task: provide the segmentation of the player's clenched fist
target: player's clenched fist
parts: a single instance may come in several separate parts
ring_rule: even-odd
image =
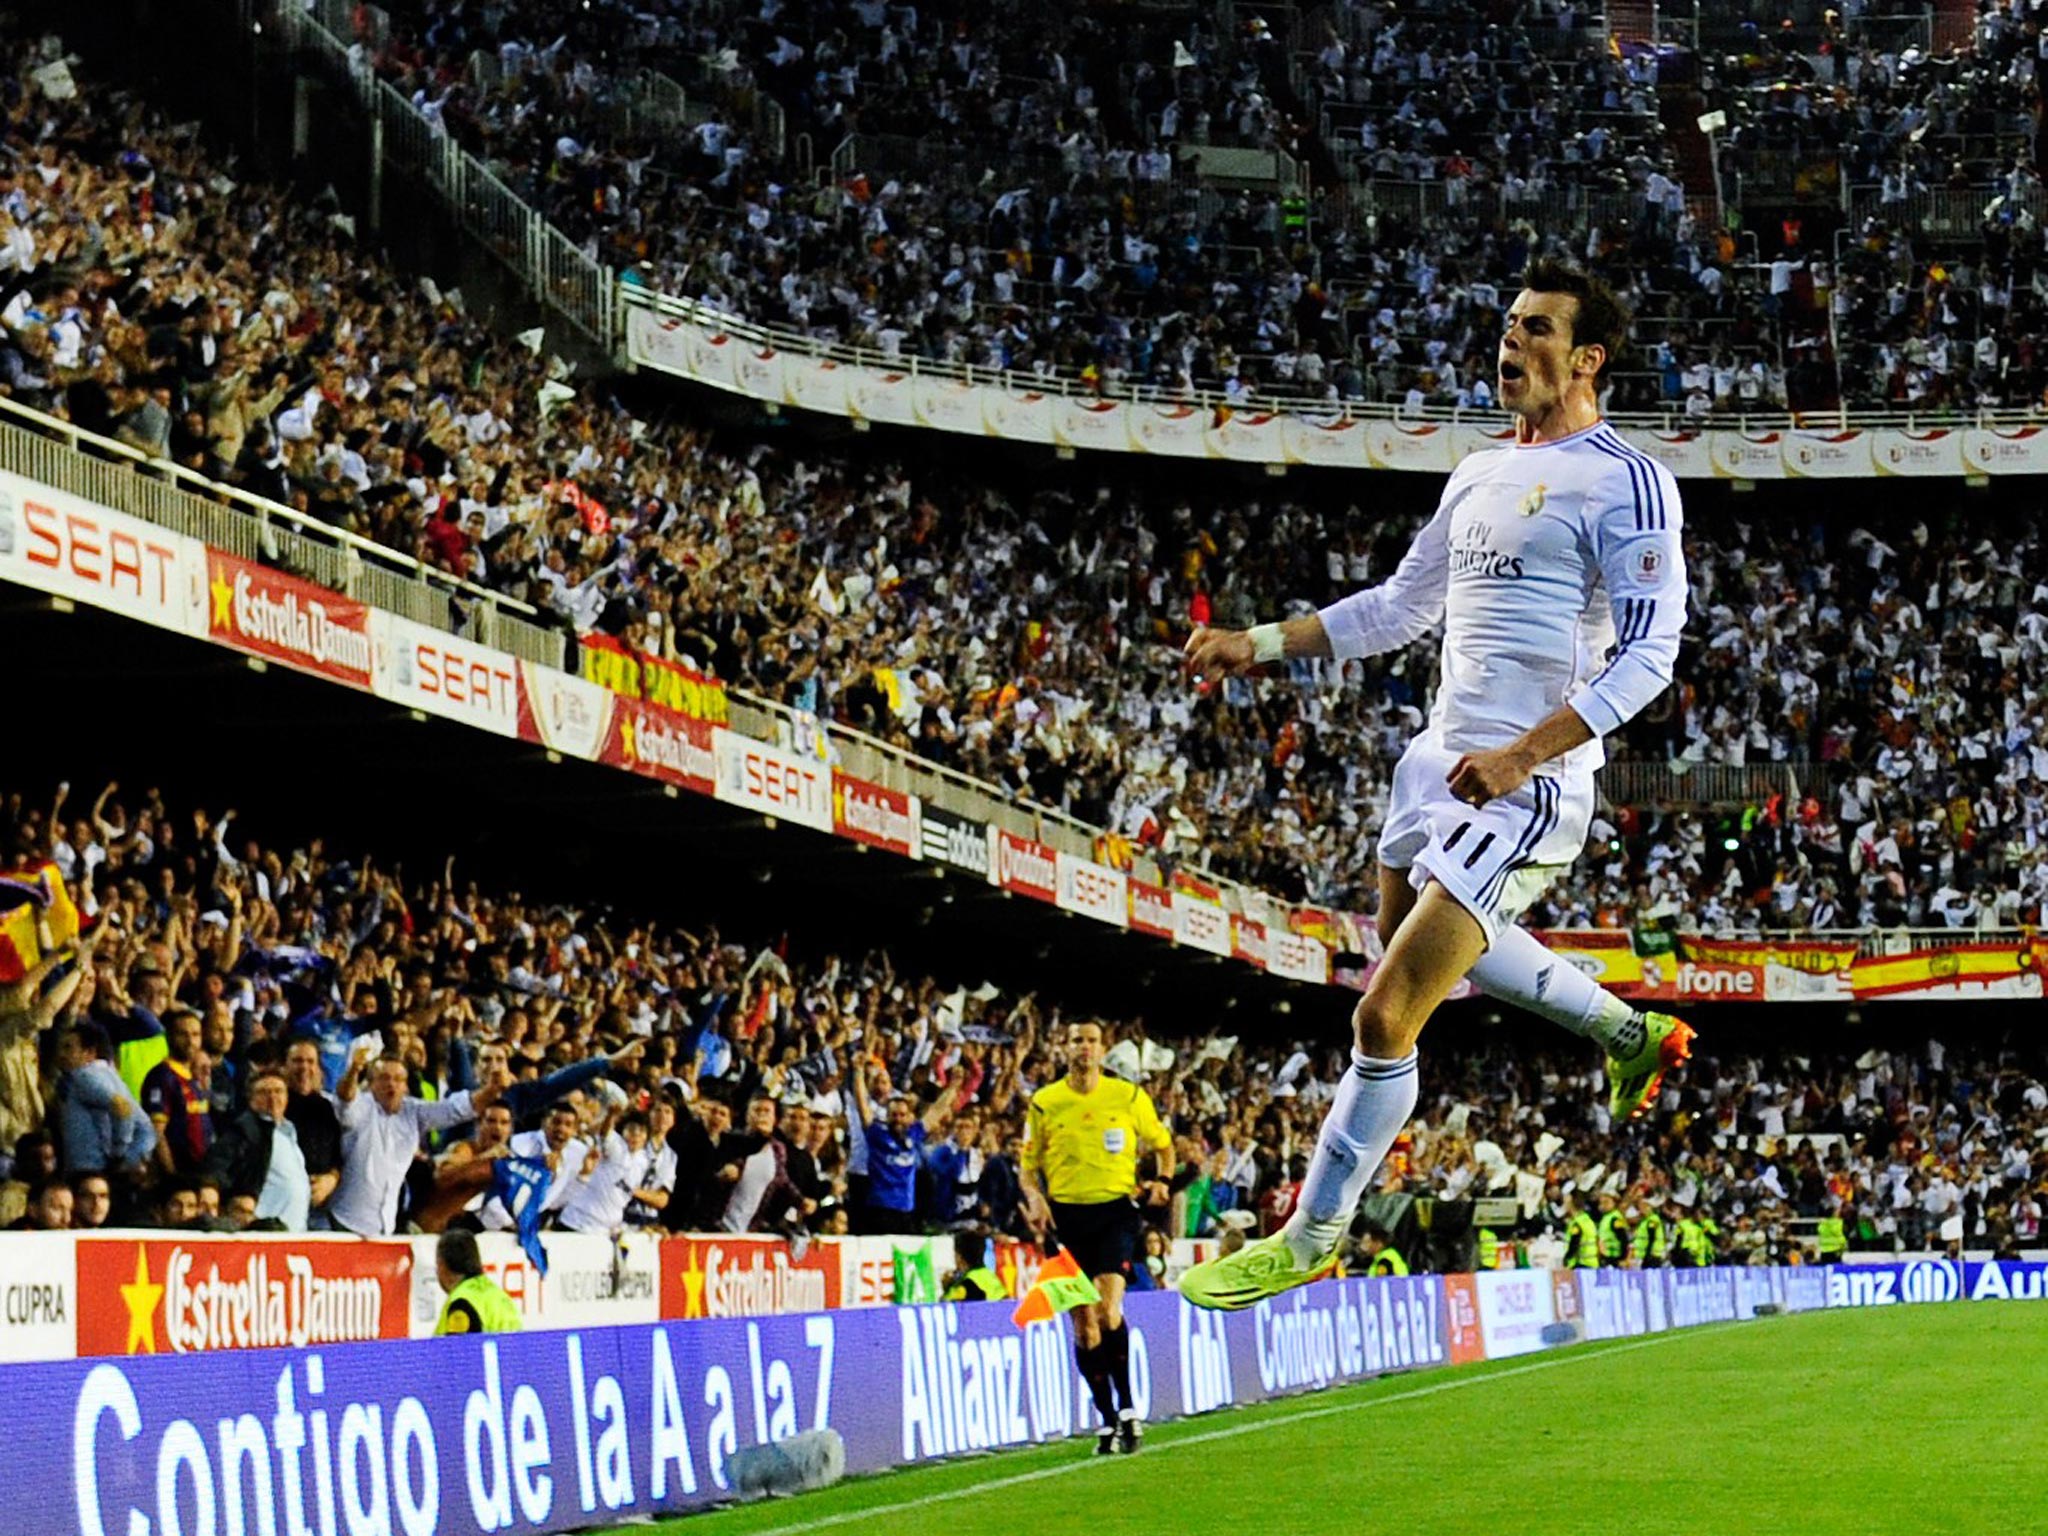
[[[1484,806],[1493,800],[1511,794],[1529,779],[1534,766],[1511,746],[1462,755],[1447,776],[1447,782],[1454,797],[1474,806]]]
[[[1184,664],[1189,674],[1198,680],[1250,673],[1257,664],[1252,639],[1248,631],[1196,627],[1184,647]]]

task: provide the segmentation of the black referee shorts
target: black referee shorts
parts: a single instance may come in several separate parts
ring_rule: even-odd
[[[1071,1252],[1083,1272],[1090,1277],[1113,1275],[1128,1277],[1141,1248],[1143,1224],[1140,1210],[1132,1198],[1126,1197],[1086,1205],[1049,1201],[1055,1230],[1061,1247]]]

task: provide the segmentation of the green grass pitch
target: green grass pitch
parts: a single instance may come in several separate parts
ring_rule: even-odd
[[[1015,1532],[1170,1533],[1176,1536],[1311,1536],[1357,1532],[1590,1536],[1619,1531],[1857,1536],[2048,1531],[2048,1497],[2041,1482],[2044,1393],[2048,1393],[2048,1307],[2019,1303],[1813,1313],[1570,1348],[1523,1359],[1411,1375],[1155,1426],[1137,1458],[1094,1458],[1091,1439],[851,1480],[825,1492],[685,1517],[653,1528],[667,1536],[791,1536],[814,1532],[1015,1536]]]

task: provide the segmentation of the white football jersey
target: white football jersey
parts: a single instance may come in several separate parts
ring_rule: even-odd
[[[1602,423],[1557,441],[1474,453],[1452,471],[1435,514],[1387,582],[1334,603],[1319,615],[1338,659],[1366,656],[1404,646],[1442,623],[1441,676],[1427,729],[1441,747],[1460,753],[1504,746],[1569,703],[1596,737],[1561,760],[1566,771],[1592,771],[1604,761],[1600,741],[1649,703],[1670,683],[1688,598],[1679,490],[1672,474]]]

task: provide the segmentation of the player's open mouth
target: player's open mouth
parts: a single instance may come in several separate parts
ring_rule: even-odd
[[[1504,382],[1517,382],[1523,379],[1524,371],[1520,365],[1504,359],[1499,362],[1498,369],[1499,377]]]

